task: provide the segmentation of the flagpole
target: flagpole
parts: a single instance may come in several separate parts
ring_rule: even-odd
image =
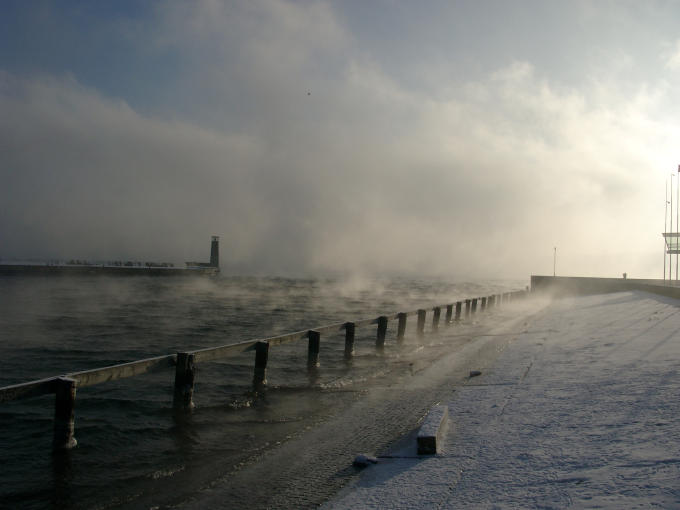
[[[667,219],[668,211],[667,213],[668,205],[668,180],[666,180],[665,206],[665,214],[664,231],[666,234],[667,230]],[[664,274],[663,278],[665,282],[666,272],[666,250],[667,252],[666,245],[666,239],[664,235]]]
[[[680,212],[680,207],[677,206],[680,205],[680,183],[678,180],[680,177],[675,181],[675,191],[677,195],[675,203],[675,227],[676,233],[675,240],[676,244],[678,240],[678,230],[680,230],[680,215],[677,214]],[[675,258],[675,281],[678,282],[678,258],[680,255],[676,251]],[[678,176],[680,176],[680,165],[678,165]],[[678,246],[675,247],[678,248]]]
[[[670,182],[671,185],[670,188],[670,232],[672,235],[673,229],[673,180],[674,174],[670,174],[671,177]],[[669,262],[669,281],[672,281],[672,250],[674,245],[673,243],[674,239],[671,235],[671,244],[669,246]]]

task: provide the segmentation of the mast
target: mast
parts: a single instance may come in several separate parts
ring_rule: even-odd
[[[668,232],[667,231],[667,219],[668,211],[667,213],[668,205],[668,182],[666,179],[665,207],[665,214],[664,229],[664,233]],[[666,274],[666,239],[664,234],[664,274],[663,278],[665,282]]]
[[[672,194],[673,188],[673,180],[674,174],[670,174],[671,176],[670,209],[670,235],[673,231],[673,192]],[[669,244],[669,281],[672,280],[672,256],[673,238],[671,234],[670,240],[671,238],[671,244]]]

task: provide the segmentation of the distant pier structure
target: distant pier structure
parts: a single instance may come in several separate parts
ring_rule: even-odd
[[[219,236],[211,236],[211,243],[210,262],[206,263],[193,261],[185,262],[187,269],[204,268],[212,268],[219,272]]]
[[[219,265],[219,236],[211,236],[210,262],[186,262],[186,267],[176,267],[171,263],[119,261],[94,263],[78,259],[67,262],[23,263],[0,264],[0,275],[88,275],[93,274],[116,275],[183,275],[194,274],[215,275],[220,272]]]
[[[676,232],[664,232],[663,234],[665,246],[664,265],[664,280],[669,280],[678,279],[677,263],[678,255],[680,255],[680,233]],[[676,263],[676,271],[675,278],[673,278],[673,255],[675,255]],[[668,255],[668,264],[666,264],[666,255]],[[668,272],[666,269],[668,266]]]

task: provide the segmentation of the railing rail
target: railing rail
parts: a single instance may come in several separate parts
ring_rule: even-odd
[[[231,357],[251,351],[256,353],[253,385],[256,391],[261,391],[266,386],[266,369],[269,347],[297,341],[307,338],[309,342],[308,349],[308,366],[310,370],[318,366],[320,336],[345,331],[345,358],[351,358],[354,352],[354,338],[356,328],[377,325],[376,349],[384,349],[387,325],[390,320],[398,319],[397,343],[404,339],[407,316],[418,316],[416,334],[423,337],[427,311],[433,311],[432,332],[438,331],[442,307],[446,309],[445,325],[449,325],[476,313],[479,299],[482,311],[527,296],[528,289],[510,292],[479,298],[466,299],[429,308],[395,313],[354,321],[327,325],[277,336],[251,340],[148,358],[104,367],[80,371],[8,386],[0,388],[0,403],[50,394],[56,394],[54,439],[53,444],[57,449],[74,447],[76,442],[73,436],[74,422],[73,413],[76,389],[139,375],[150,372],[175,367],[174,407],[179,410],[187,410],[193,407],[192,399],[195,364]],[[461,315],[465,304],[465,317]]]

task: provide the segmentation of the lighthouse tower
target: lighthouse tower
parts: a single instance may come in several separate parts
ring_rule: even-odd
[[[219,268],[219,236],[211,236],[211,247],[210,262],[210,266],[213,267]]]

